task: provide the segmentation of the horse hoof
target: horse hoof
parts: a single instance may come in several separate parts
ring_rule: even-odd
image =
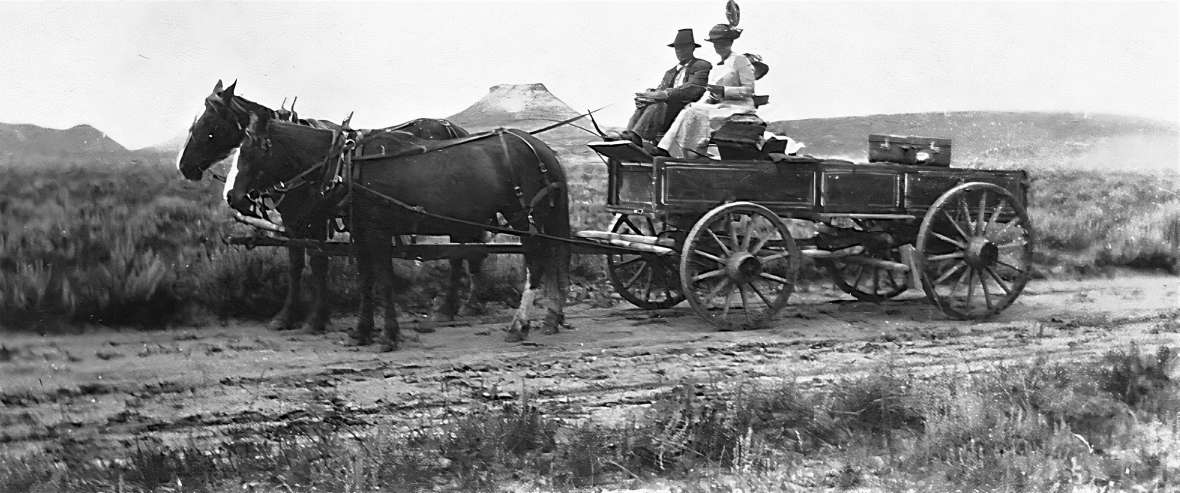
[[[486,307],[480,304],[469,304],[463,306],[460,310],[459,315],[463,317],[474,317],[486,314],[487,312]]]
[[[349,335],[349,344],[355,346],[364,346],[368,345],[372,343],[372,338],[369,334],[353,330]]]
[[[512,343],[523,342],[528,337],[520,331],[511,331],[507,333],[504,339],[505,342]]]
[[[559,330],[557,326],[547,326],[542,330],[542,334],[545,335],[553,335],[558,334]]]
[[[427,326],[419,326],[421,325],[412,327],[414,332],[426,334],[424,333],[432,333],[437,332],[435,328]]]
[[[396,339],[382,338],[379,342],[376,349],[379,353],[392,352],[398,350],[400,346],[399,341]]]
[[[283,320],[276,320],[278,319],[270,321],[267,325],[267,329],[274,331],[285,331],[292,330],[298,328],[297,324],[291,321]]]

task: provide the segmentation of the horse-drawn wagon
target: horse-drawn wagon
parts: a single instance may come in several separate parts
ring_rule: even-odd
[[[188,178],[198,180],[211,165],[240,147],[225,193],[239,220],[281,235],[231,239],[239,244],[287,246],[292,253],[288,306],[297,302],[297,278],[306,248],[319,254],[312,266],[322,292],[326,255],[356,255],[374,267],[361,266],[362,293],[369,293],[376,273],[391,297],[387,258],[460,258],[489,253],[524,253],[529,270],[513,330],[526,327],[534,289],[545,286],[546,330],[555,330],[561,319],[562,292],[569,252],[607,255],[610,280],[621,296],[641,308],[666,308],[686,300],[699,315],[723,330],[757,327],[771,320],[789,301],[804,257],[823,263],[839,287],[860,300],[884,300],[920,285],[930,300],[952,318],[981,319],[1001,312],[1018,297],[1031,274],[1033,231],[1026,212],[1027,177],[1024,172],[949,168],[950,141],[872,136],[868,164],[795,156],[758,143],[764,123],[741,121],[733,134],[723,126],[714,137],[722,159],[654,158],[629,141],[590,143],[608,166],[607,210],[616,214],[609,230],[570,233],[564,173],[553,152],[527,132],[503,130],[454,138],[444,121],[442,140],[432,140],[425,121],[416,132],[379,130],[368,134],[382,149],[376,156],[355,151],[365,133],[319,122],[287,121],[277,112],[239,97],[218,82],[177,161]],[[390,244],[395,234],[443,234],[462,239],[482,230],[517,235],[521,243]],[[277,227],[264,216],[245,217],[267,193],[280,195],[290,228]],[[328,241],[327,225],[343,215],[353,244]],[[367,341],[374,299],[364,295],[358,341]],[[392,299],[386,300],[386,339],[398,340]],[[319,293],[312,328],[321,330],[327,315]],[[468,187],[455,200],[455,183]],[[501,212],[510,217],[497,224],[491,219]],[[275,320],[290,318],[285,308]]]
[[[933,138],[927,148],[895,159],[919,164],[872,162],[865,164],[782,155],[775,159],[732,160],[653,158],[626,141],[590,144],[605,157],[608,168],[607,210],[616,214],[608,232],[580,232],[578,236],[655,246],[630,254],[607,254],[611,283],[625,299],[642,308],[666,308],[687,300],[698,314],[723,329],[757,326],[769,320],[787,303],[804,257],[823,263],[839,288],[860,300],[878,301],[894,297],[919,284],[928,298],[949,316],[961,319],[985,318],[1000,312],[1015,300],[1030,277],[1033,233],[1025,208],[1028,182],[1026,172],[951,168],[930,157],[939,150]],[[895,144],[873,142],[883,150]]]

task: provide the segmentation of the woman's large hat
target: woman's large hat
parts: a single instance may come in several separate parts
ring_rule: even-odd
[[[693,32],[691,28],[679,29],[674,40],[668,47],[674,47],[680,45],[691,45],[695,47],[699,47],[702,46],[696,43],[693,36]]]
[[[711,28],[705,41],[713,42],[721,40],[731,40],[739,38],[742,30],[727,24],[718,24]]]

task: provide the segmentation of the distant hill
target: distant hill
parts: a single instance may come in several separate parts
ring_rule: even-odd
[[[79,125],[63,130],[46,128],[30,124],[14,124],[0,123],[0,158],[3,162],[59,160],[64,159],[94,158],[114,160],[122,159],[132,155],[128,150],[99,130],[88,125]]]
[[[554,95],[541,83],[524,84],[500,84],[490,87],[488,94],[467,108],[446,118],[471,131],[481,131],[504,127],[516,128],[529,131],[545,127],[580,114]],[[538,134],[539,138],[553,146],[566,148],[572,152],[583,153],[585,143],[600,138],[572,126],[566,125]],[[590,126],[588,119],[581,119],[572,123],[586,127]]]
[[[1176,125],[1156,120],[1107,114],[963,111],[959,112],[894,114],[780,121],[771,123],[768,129],[777,134],[787,135],[807,145],[803,152],[818,156],[839,156],[860,162],[867,160],[868,134],[917,135],[952,139],[952,160],[957,165],[999,166],[1039,159],[1052,161],[1071,166],[1144,169],[1153,170],[1175,168],[1180,157],[1180,130]]]
[[[179,152],[181,148],[185,143],[188,136],[188,132],[186,128],[185,132],[179,134],[163,142],[136,150],[136,152],[164,154],[174,155]]]

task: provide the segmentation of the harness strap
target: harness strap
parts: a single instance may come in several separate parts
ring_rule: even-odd
[[[354,183],[353,187],[363,191],[403,209],[437,220],[472,226],[488,231],[522,237],[530,237],[551,240],[573,245],[581,245],[624,253],[635,254],[635,250],[620,246],[600,243],[601,242],[552,235],[537,231],[523,231],[495,225],[451,217],[430,212],[422,207],[409,204],[359,183]]]
[[[465,144],[471,142],[486,139],[497,135],[496,132],[489,131],[475,134],[462,138],[449,140],[444,144],[434,147],[419,146],[409,150],[397,153],[389,154],[377,154],[361,156],[355,156],[353,161],[360,161],[382,159],[387,159],[424,154],[435,152]]]

